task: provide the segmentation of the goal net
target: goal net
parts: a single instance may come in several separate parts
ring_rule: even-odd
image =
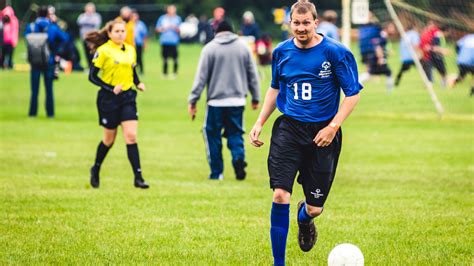
[[[468,0],[430,0],[386,0],[384,1],[370,1],[369,9],[376,19],[386,35],[387,41],[385,48],[387,64],[391,70],[393,81],[396,85],[391,94],[379,99],[381,103],[374,107],[385,112],[415,115],[423,115],[433,113],[438,113],[444,116],[453,116],[471,119],[474,112],[473,108],[474,92],[472,88],[474,84],[473,78],[468,69],[460,69],[460,62],[467,62],[466,58],[460,58],[460,49],[474,49],[473,39],[468,35],[474,33],[474,1]],[[384,93],[380,87],[384,87],[383,76],[377,79],[368,81],[366,87]],[[459,78],[460,70],[467,73],[463,78]]]

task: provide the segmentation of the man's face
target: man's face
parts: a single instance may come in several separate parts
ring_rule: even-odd
[[[167,9],[167,14],[170,16],[174,16],[176,13],[176,7],[174,6],[169,6]]]
[[[295,12],[291,16],[290,28],[293,34],[297,41],[304,45],[310,42],[314,36],[316,28],[319,22],[318,20],[313,18],[312,12],[307,12],[303,14],[299,14]]]

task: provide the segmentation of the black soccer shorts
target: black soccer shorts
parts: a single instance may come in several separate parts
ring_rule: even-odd
[[[97,105],[99,116],[99,125],[100,125],[108,129],[114,129],[118,127],[123,121],[134,120],[138,120],[138,113],[136,105],[136,97],[137,93],[135,90],[131,89],[124,91],[117,95],[112,92],[101,89],[98,93],[97,101]]]
[[[176,45],[162,45],[162,56],[165,60],[166,59],[170,57],[174,59],[176,59],[178,56],[178,50]]]
[[[302,185],[306,200],[309,205],[319,207],[323,207],[330,191],[331,186],[334,179],[337,165],[342,143],[342,132],[340,128],[336,134],[331,144],[326,147],[317,147],[313,140],[316,135],[320,130],[328,125],[330,121],[311,123],[301,122],[286,116],[282,115],[275,122],[273,126],[268,163],[268,168],[270,179],[270,187],[273,189],[280,188],[292,193],[293,184],[297,173],[299,173],[298,182]]]

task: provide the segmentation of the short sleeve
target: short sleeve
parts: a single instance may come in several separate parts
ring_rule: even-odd
[[[157,21],[155,27],[157,30],[160,26],[161,28],[162,22],[162,17],[160,17]]]
[[[335,71],[339,85],[343,91],[345,95],[349,97],[358,94],[363,87],[358,80],[358,71],[356,61],[354,57],[351,52],[346,52],[344,57],[337,63],[335,67]]]
[[[279,78],[278,59],[277,52],[276,48],[273,52],[272,57],[272,74],[271,87],[275,89],[279,89]]]
[[[103,68],[106,57],[105,53],[103,51],[99,50],[97,50],[94,55],[93,59],[92,60],[93,65],[98,68],[101,69]]]

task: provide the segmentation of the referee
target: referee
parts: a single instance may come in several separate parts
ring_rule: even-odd
[[[319,22],[314,4],[300,0],[291,6],[290,25],[294,37],[279,44],[272,54],[272,76],[271,87],[267,92],[262,110],[250,134],[251,144],[259,148],[263,143],[258,139],[264,124],[276,107],[284,114],[274,121],[268,160],[268,167],[270,178],[270,186],[273,190],[273,202],[271,212],[271,225],[270,234],[275,265],[285,265],[286,242],[289,226],[289,212],[291,193],[297,173],[299,173],[298,180],[304,190],[305,200],[300,201],[297,206],[298,242],[301,249],[306,252],[315,245],[317,234],[313,218],[321,214],[334,179],[342,142],[341,124],[349,115],[359,101],[359,91],[363,88],[358,82],[357,66],[353,54],[339,42],[315,32]],[[346,95],[339,109],[340,93],[341,89]]]
[[[146,189],[150,186],[144,181],[141,171],[138,147],[136,141],[137,137],[138,115],[136,104],[137,91],[131,88],[135,85],[140,91],[145,91],[145,85],[140,82],[135,69],[136,61],[136,53],[134,47],[124,43],[126,32],[125,23],[120,17],[107,23],[105,27],[99,31],[95,31],[87,34],[86,41],[90,43],[92,49],[95,53],[90,70],[89,77],[90,81],[101,88],[98,92],[97,105],[99,116],[99,123],[103,128],[103,139],[99,144],[96,155],[95,162],[90,171],[90,183],[93,188],[98,188],[100,183],[99,174],[101,165],[111,147],[115,140],[117,132],[117,127],[121,125],[127,147],[128,157],[135,175],[134,186],[138,188]],[[100,70],[101,77],[97,76]]]

